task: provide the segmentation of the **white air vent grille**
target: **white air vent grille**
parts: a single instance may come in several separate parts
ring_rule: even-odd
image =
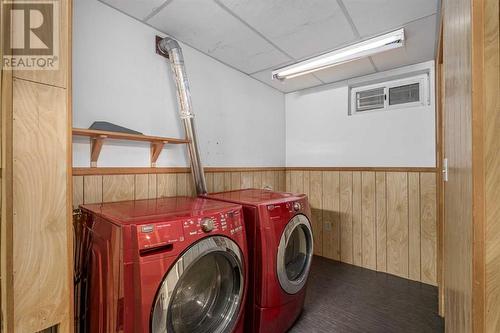
[[[409,103],[418,102],[420,99],[420,83],[415,83],[413,84],[403,85],[389,88],[389,105],[395,105]]]
[[[426,104],[430,104],[428,88],[429,86],[429,78],[428,74],[423,74],[406,78],[368,85],[351,88],[350,97],[351,101],[349,115],[360,113],[367,113],[367,111],[388,111],[388,110],[422,106]]]
[[[384,108],[385,104],[385,90],[382,86],[382,88],[370,89],[371,90],[360,91],[356,93],[356,111],[359,112],[371,110]]]

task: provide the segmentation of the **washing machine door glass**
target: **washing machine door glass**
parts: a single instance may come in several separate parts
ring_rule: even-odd
[[[307,280],[311,262],[313,250],[313,238],[310,223],[306,216],[302,215],[297,215],[290,220],[282,234],[278,248],[277,261],[277,271],[278,279],[283,290],[290,294],[295,294],[303,288]]]
[[[241,305],[244,287],[243,274],[243,260],[241,252],[237,244],[225,237],[216,236],[201,240],[189,248],[169,271],[157,294],[153,309],[151,325],[152,333],[167,333],[230,332],[234,329]]]

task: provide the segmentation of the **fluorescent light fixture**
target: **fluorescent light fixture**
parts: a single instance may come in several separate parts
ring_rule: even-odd
[[[272,79],[284,80],[288,79],[338,65],[389,50],[404,46],[404,28],[382,35],[342,48],[290,65],[272,71]]]

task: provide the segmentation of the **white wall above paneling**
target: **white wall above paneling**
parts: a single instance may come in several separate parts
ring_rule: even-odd
[[[175,87],[167,60],[154,52],[154,38],[159,32],[95,0],[80,0],[74,2],[73,73],[73,123],[75,127],[89,128],[93,121],[109,121],[151,135],[183,137],[184,132],[179,121]],[[191,90],[203,163],[207,166],[283,166],[285,161],[284,130],[284,97],[282,93],[187,46],[182,44]],[[149,166],[149,145],[142,143],[105,141],[97,166]],[[165,148],[158,161],[158,166],[188,166],[185,145],[170,145]],[[89,139],[75,137],[73,160],[75,167],[88,167],[90,154]]]
[[[441,0],[313,0],[309,1],[295,0],[100,0],[118,9],[216,59],[282,92],[290,92],[327,83],[336,82],[358,76],[434,59],[437,31],[437,13]],[[406,28],[408,37],[404,49],[386,52],[370,59],[371,67],[364,59],[341,65],[335,68],[281,82],[270,82],[267,73],[286,64],[316,55],[400,27]]]
[[[355,80],[358,84],[364,80],[384,80],[390,76],[419,71],[425,68],[430,70],[430,78],[431,104],[418,107],[394,109],[387,111],[374,111],[352,116],[348,115],[349,87],[347,82],[337,83],[308,89],[292,93],[286,94],[286,152],[287,166],[388,167],[435,167],[435,136],[434,73],[433,63],[429,62],[384,73],[379,73]]]
[[[290,166],[388,166],[426,167],[435,165],[434,101],[428,106],[348,116],[348,83],[358,84],[364,80],[376,80],[433,67],[432,62],[381,72],[375,69],[390,67],[390,60],[378,56],[306,76],[297,81],[291,80],[280,88],[280,81],[270,81],[271,73],[268,69],[255,73],[250,77],[182,43],[190,83],[203,163],[207,166],[282,166],[286,163]],[[95,0],[81,0],[74,3],[73,126],[86,128],[98,120],[108,121],[152,135],[183,137],[183,132],[177,114],[178,107],[168,61],[154,53],[154,38],[158,31]],[[104,144],[98,166],[149,166],[149,148],[148,144],[110,141]],[[166,146],[158,162],[158,166],[188,166],[185,146]],[[76,138],[73,145],[74,167],[89,167],[90,148],[88,139]],[[268,85],[283,91],[302,90],[284,95]],[[409,40],[414,37],[409,28]],[[334,82],[343,81],[327,85],[322,82]],[[345,80],[354,75],[359,78]]]

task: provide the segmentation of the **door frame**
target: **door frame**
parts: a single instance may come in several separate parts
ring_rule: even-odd
[[[436,126],[436,164],[437,170],[436,174],[437,218],[437,272],[438,296],[438,312],[441,317],[444,317],[445,310],[444,285],[444,222],[445,218],[444,199],[444,194],[443,163],[445,155],[444,150],[444,74],[443,57],[443,21],[441,15],[439,26],[438,44],[435,62],[435,70],[436,82],[435,86],[436,96],[436,114],[435,118]]]

